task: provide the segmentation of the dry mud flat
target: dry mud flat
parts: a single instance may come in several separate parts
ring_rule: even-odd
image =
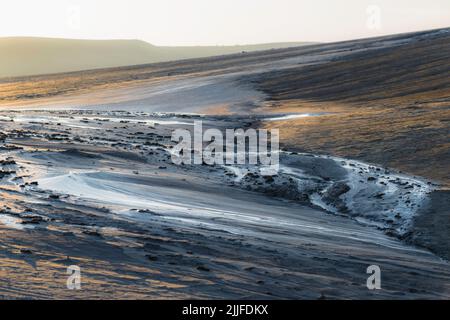
[[[350,173],[357,169],[358,178],[379,175],[370,192],[379,192],[379,188],[398,187],[396,197],[411,195],[409,205],[417,200],[410,192],[434,187],[425,181],[396,180],[396,172],[380,172],[374,167],[347,160],[298,154],[282,157],[282,172],[271,181],[257,175],[251,168],[231,168],[219,166],[176,166],[170,161],[170,134],[174,128],[191,128],[196,116],[152,115],[143,113],[92,111],[2,111],[1,180],[1,222],[0,292],[4,298],[263,298],[271,299],[370,298],[408,299],[419,298],[450,298],[450,264],[428,251],[408,245],[397,239],[408,226],[408,208],[399,201],[398,219],[387,214],[385,219],[374,221],[369,217],[355,215],[359,197],[346,202],[347,211],[341,209],[342,191],[323,192],[336,182],[357,183]],[[366,267],[376,264],[382,269],[382,290],[372,292],[366,288]],[[75,291],[66,289],[66,268],[71,265],[81,266],[82,289]],[[206,126],[234,127],[233,119],[202,117]],[[299,192],[272,194],[290,183],[297,183]],[[321,208],[324,197],[336,211],[333,215]],[[377,205],[392,205],[386,191],[385,202],[378,198]],[[375,223],[355,219],[363,218]]]
[[[1,190],[0,293],[6,298],[85,298],[378,298],[401,299],[430,298],[449,299],[450,289],[448,196],[449,128],[449,29],[405,35],[177,62],[0,81],[1,126],[0,165]],[[275,177],[262,177],[256,168],[225,166],[175,166],[170,162],[171,130],[192,127],[193,120],[202,120],[205,126],[219,129],[250,126],[283,128],[280,172]],[[82,274],[82,290],[74,291],[66,289],[66,267],[79,264]],[[366,288],[367,266],[380,265],[383,290],[371,291]],[[154,112],[200,113],[205,115],[158,113]]]

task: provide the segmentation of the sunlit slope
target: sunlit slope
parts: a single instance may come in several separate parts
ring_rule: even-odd
[[[283,139],[286,146],[304,151],[327,153],[384,165],[429,178],[450,185],[450,28],[410,34],[394,37],[371,40],[353,47],[351,53],[331,60],[325,63],[271,71],[256,76],[250,75],[247,79],[268,96],[275,110],[289,112],[329,112],[328,116],[290,121],[283,131]]]
[[[270,95],[272,99],[281,101],[296,100],[323,102],[362,103],[377,102],[394,103],[394,99],[401,100],[421,101],[431,97],[447,98],[450,90],[450,28],[407,34],[394,37],[371,39],[352,46],[350,53],[334,59],[324,64],[316,64],[268,72],[254,80],[260,89]]]
[[[236,53],[244,51],[251,51],[298,46],[307,43],[277,43],[242,46],[216,46],[182,47],[158,47],[143,41],[135,40],[83,40],[18,37],[14,38],[0,38],[0,77],[20,76],[56,73],[94,69],[142,64],[191,58],[203,57]]]

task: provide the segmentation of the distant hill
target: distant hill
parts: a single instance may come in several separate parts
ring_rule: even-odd
[[[171,47],[155,46],[141,40],[83,40],[25,37],[0,38],[0,77],[8,77],[66,72],[101,68],[125,66],[211,56],[238,53],[244,51],[253,51],[300,46],[312,43],[297,42],[231,46],[213,46]]]

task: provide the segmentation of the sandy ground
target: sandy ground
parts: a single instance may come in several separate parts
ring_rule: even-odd
[[[354,131],[352,118],[375,119],[381,113],[371,105],[363,111],[341,101],[309,101],[300,97],[277,98],[279,84],[272,84],[272,92],[266,89],[266,80],[279,72],[298,72],[297,68],[320,68],[341,59],[350,61],[358,54],[370,55],[402,48],[412,42],[446,35],[430,33],[298,48],[147,66],[2,81],[0,121],[1,126],[0,163],[1,192],[0,232],[4,234],[0,241],[0,294],[5,298],[93,298],[160,299],[164,298],[357,299],[365,298],[410,299],[425,298],[448,299],[450,294],[450,266],[448,262],[448,194],[444,186],[445,175],[417,175],[401,172],[402,167],[388,164],[401,162],[393,152],[393,162],[381,161],[370,152],[355,157],[344,148],[331,152],[348,130]],[[258,167],[241,167],[197,165],[177,166],[170,161],[171,133],[176,128],[192,129],[193,120],[203,120],[205,128],[280,127],[283,147],[279,174],[271,178],[260,176]],[[382,272],[382,290],[371,291],[366,288],[366,267],[379,264]],[[80,266],[82,275],[82,290],[68,290],[66,268],[71,265]],[[379,150],[381,145],[374,137],[356,145],[349,143],[353,150]],[[385,146],[410,130],[417,141],[423,136],[412,127],[404,132],[392,125],[391,138]],[[435,128],[438,136],[447,129],[445,121]],[[416,158],[416,166],[406,172],[418,172],[423,163]],[[302,124],[310,131],[304,138],[298,133]],[[443,145],[437,163],[441,162],[446,149]],[[335,123],[337,127],[322,126],[328,121]],[[295,81],[286,81],[293,91]],[[436,95],[432,102],[442,107]],[[415,163],[410,156],[404,162]],[[432,119],[424,113],[422,119]]]

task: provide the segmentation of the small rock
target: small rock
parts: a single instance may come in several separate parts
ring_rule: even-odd
[[[197,270],[201,271],[205,271],[206,272],[210,271],[210,269],[204,266],[197,266]]]

